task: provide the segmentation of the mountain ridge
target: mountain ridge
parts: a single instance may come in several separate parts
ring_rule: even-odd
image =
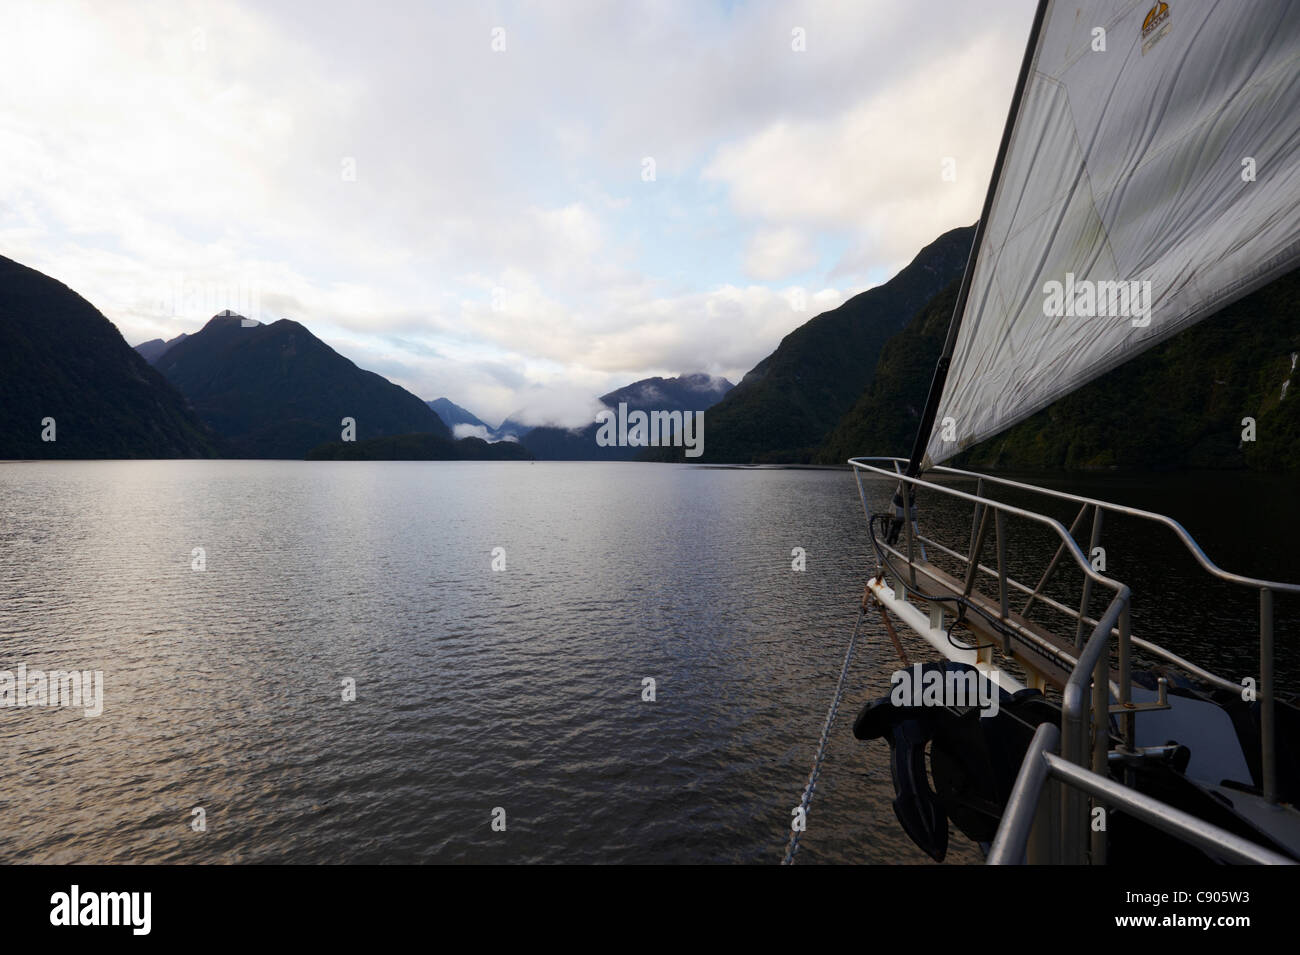
[[[423,431],[450,441],[452,435],[438,415],[419,398],[377,374],[360,368],[291,318],[246,327],[240,316],[221,314],[210,319],[201,330],[168,349],[158,360],[157,369],[190,401],[198,415],[225,439],[235,457],[301,459],[313,448],[341,437],[344,418],[354,419],[357,440]]]
[[[603,395],[598,399],[606,408],[616,410],[620,404],[625,404],[629,410],[680,412],[706,411],[724,397],[734,386],[728,379],[696,371],[669,378],[657,376],[639,380]],[[633,460],[639,458],[646,449],[639,447],[600,446],[596,439],[601,424],[593,422],[581,428],[569,429],[551,426],[541,426],[531,429],[519,439],[539,460]]]
[[[139,458],[214,457],[218,442],[177,390],[125,341],[117,327],[87,300],[61,281],[0,255],[0,459]],[[46,419],[53,419],[52,441],[42,441]]]
[[[440,397],[425,402],[439,417],[448,428],[454,433],[456,426],[461,424],[484,428],[488,434],[495,433],[494,429],[468,410],[445,397]]]
[[[871,383],[879,353],[887,339],[903,327],[920,308],[964,270],[974,233],[974,225],[949,230],[921,249],[910,263],[887,281],[852,297],[836,308],[819,314],[786,335],[775,350],[761,361],[707,414],[705,447],[701,463],[808,463],[832,429]],[[678,449],[662,449],[645,457],[662,460],[685,460]]]

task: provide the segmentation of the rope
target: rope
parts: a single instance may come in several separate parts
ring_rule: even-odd
[[[802,812],[802,819],[806,819],[825,757],[830,734],[841,700],[855,646],[865,612],[865,594],[864,601],[860,606],[857,621],[853,630],[832,702],[823,727],[818,748],[800,805]],[[791,835],[782,865],[792,865],[800,845],[800,831],[792,829]]]
[[[882,622],[899,656],[902,663],[905,668],[910,667],[909,659],[898,637],[892,622],[883,603],[878,605]],[[948,632],[951,633],[951,627]]]

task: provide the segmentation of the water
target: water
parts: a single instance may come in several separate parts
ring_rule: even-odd
[[[0,792],[1,862],[778,862],[872,562],[853,479],[843,471],[739,470],[618,463],[184,462],[0,463],[0,666],[103,670],[104,713],[95,718],[59,708],[0,708],[9,779]],[[854,741],[848,727],[862,702],[885,692],[897,659],[877,622],[867,623],[802,849],[801,862],[926,862],[894,821],[887,747]],[[958,837],[948,860],[979,862],[979,852]],[[934,509],[935,524],[959,528],[967,517]],[[794,546],[807,550],[807,572],[790,570]],[[656,680],[656,701],[641,700],[646,677]],[[357,700],[343,702],[343,680],[355,680]],[[193,832],[194,809],[203,808],[207,831]],[[496,808],[505,809],[506,832],[491,828]],[[493,571],[493,548],[504,548],[505,570]],[[206,571],[191,569],[197,547],[204,548]]]

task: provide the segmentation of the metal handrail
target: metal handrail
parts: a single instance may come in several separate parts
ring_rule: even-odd
[[[1211,560],[1187,530],[1177,521],[1165,515],[1154,512],[1004,478],[940,465],[930,468],[927,473],[939,473],[962,478],[979,480],[1075,503],[1091,505],[1108,512],[1151,521],[1169,527],[1203,569],[1219,579],[1255,589],[1266,588],[1275,591],[1300,594],[1300,584],[1271,581],[1239,574],[1224,570]],[[906,464],[906,459],[891,457],[856,457],[847,460],[850,466],[874,471],[892,477],[896,474],[862,463],[876,461]],[[927,486],[936,487],[932,482]]]
[[[1097,673],[1098,686],[1095,692],[1100,695],[1099,713],[1104,713],[1109,699],[1109,683],[1106,677],[1108,658],[1102,656],[1112,632],[1121,621],[1125,624],[1119,632],[1122,659],[1127,659],[1128,647],[1127,616],[1129,589],[1122,583],[1095,571],[1068,530],[1054,518],[1004,502],[969,494],[954,488],[935,485],[922,477],[905,475],[894,460],[894,470],[890,471],[865,463],[865,459],[854,459],[855,469],[870,471],[900,482],[934,488],[949,496],[970,501],[979,508],[990,508],[998,519],[1006,513],[1052,529],[1060,541],[1060,547],[1069,553],[1087,580],[1114,591],[1114,597],[1083,652],[1074,664],[1066,688],[1067,694],[1073,692],[1074,696],[1067,697],[1063,711],[1071,755],[1082,761],[1082,741],[1076,753],[1075,741],[1080,731],[1075,725],[1083,720],[1078,680]],[[1099,730],[1094,741],[1093,765],[1104,765],[1108,737]],[[909,553],[907,558],[914,588],[916,568],[910,553],[911,533],[911,517],[905,513],[905,522],[909,530]],[[1073,830],[1078,826],[1078,807],[1073,805],[1064,823]],[[1127,680],[1122,680],[1118,688],[1120,703],[1129,703]],[[1003,563],[999,575],[1002,595],[1005,599],[1005,567]],[[859,473],[858,484],[864,510],[869,511]],[[1006,614],[1006,601],[1002,598],[1003,620],[1009,623]]]
[[[1228,691],[1240,691],[1240,685],[1212,672],[1157,644],[1131,634],[1130,640],[1133,645],[1180,668],[1199,679]],[[1010,575],[1006,575],[1007,584],[1012,588],[1031,597],[1036,601],[1070,618],[1089,626],[1096,626],[1098,620],[1033,589]],[[969,566],[970,558],[932,538],[922,535],[917,538],[922,543]],[[998,571],[980,562],[978,570],[990,577],[998,578]]]
[[[994,839],[986,859],[988,865],[1020,864],[1024,861],[1035,814],[1038,809],[1042,788],[1051,773],[1044,756],[1047,752],[1058,749],[1061,731],[1055,724],[1045,722],[1039,724],[1031,740],[1005,807]]]
[[[920,476],[910,476],[903,473],[887,471],[862,462],[874,460],[902,461],[894,458],[853,458],[849,462],[856,470],[867,470],[888,478],[913,485],[919,485],[939,490],[945,494],[1043,525],[1054,531],[1075,561],[1082,573],[1096,583],[1113,590],[1118,590],[1122,584],[1095,571],[1068,530],[1056,519],[1003,502],[966,493],[957,489],[936,485]],[[865,509],[865,494],[862,490],[859,476],[859,487]]]
[[[1283,584],[1226,572],[1213,563],[1182,525],[1165,515],[952,468],[938,468],[931,471],[976,480],[976,494],[902,472],[900,458],[850,458],[865,514],[872,517],[861,475],[866,471],[898,482],[902,498],[911,588],[916,589],[915,541],[966,563],[966,594],[981,571],[997,579],[1002,623],[1014,626],[1008,615],[1008,586],[1031,596],[1025,612],[1036,599],[1078,621],[1075,646],[1078,650],[1062,693],[1061,728],[1040,726],[1026,755],[998,831],[989,862],[1017,861],[1022,857],[1043,784],[1049,777],[1061,782],[1061,801],[1054,805],[1049,827],[1059,836],[1054,858],[1083,862],[1088,815],[1084,795],[1120,806],[1162,829],[1240,861],[1281,862],[1291,861],[1109,779],[1106,773],[1111,734],[1110,638],[1118,637],[1119,673],[1116,698],[1126,708],[1131,701],[1131,652],[1133,643],[1227,689],[1238,687],[1147,641],[1133,640],[1129,622],[1130,588],[1096,571],[1073,536],[1090,506],[1094,508],[1091,549],[1098,545],[1104,511],[1156,522],[1171,529],[1207,573],[1227,582],[1260,589],[1260,726],[1262,791],[1267,802],[1277,801],[1273,677],[1273,591],[1300,593],[1300,585]],[[913,500],[917,484],[974,505],[970,557],[922,535],[914,525]],[[1005,563],[1003,515],[1016,516],[1050,529],[1060,541],[1056,554],[1035,590],[1009,577]],[[1083,505],[1069,531],[1055,518],[983,496],[985,481]],[[1084,576],[1082,601],[1077,612],[1040,592],[1063,554],[1068,553]],[[996,571],[979,562],[990,510],[995,518],[998,550]],[[1112,589],[1113,598],[1096,623],[1086,616],[1093,584]],[[1090,861],[1104,863],[1107,845],[1104,831],[1092,831]],[[1134,747],[1134,713],[1124,713],[1121,724],[1124,748]],[[1086,643],[1080,641],[1085,623],[1095,625]],[[885,542],[885,551],[903,559],[896,548]],[[938,582],[939,578],[922,565],[920,571]],[[1061,744],[1061,757],[1046,752]]]
[[[1087,736],[1091,724],[1092,733],[1092,769],[1099,772],[1105,768],[1109,736],[1109,684],[1107,679],[1109,642],[1113,629],[1120,625],[1130,597],[1129,589],[1123,586],[1113,599],[1092,633],[1066,683],[1062,696],[1062,750],[1065,757],[1082,767],[1085,754],[1089,751]],[[1068,852],[1079,852],[1086,827],[1086,811],[1072,789],[1062,819],[1063,844]],[[1105,850],[1104,832],[1093,831],[1094,862]],[[1128,673],[1121,676],[1121,701],[1128,703]],[[1093,721],[1087,720],[1088,682],[1092,684]],[[1129,635],[1121,630],[1121,646]]]
[[[993,865],[1022,864],[1026,859],[1026,852],[1045,783],[1051,778],[1121,808],[1158,829],[1236,862],[1260,864],[1295,865],[1295,861],[1221,828],[1113,781],[1098,773],[1082,768],[1054,753],[1061,740],[1061,732],[1053,723],[1040,723],[1030,743],[987,858],[987,863]]]
[[[1025,641],[1033,645],[1040,651],[1044,651],[1066,663],[1072,668],[1077,661],[1076,657],[1064,649],[1048,643],[1040,638],[1030,630],[1018,624],[1013,620],[1008,619],[1004,622],[1006,626],[1012,629]],[[936,583],[942,584],[942,578],[936,573],[926,567],[913,568]],[[886,543],[881,546],[892,555],[906,561],[906,555]]]
[[[931,468],[928,473],[977,480],[977,494],[973,495],[901,471],[902,457],[858,457],[847,460],[854,472],[863,506],[870,516],[861,477],[863,470],[913,485],[921,484],[949,496],[974,502],[977,507],[992,507],[1000,518],[1002,513],[1014,514],[1051,527],[1062,541],[1052,568],[1063,551],[1068,551],[1084,574],[1084,586],[1076,634],[1076,647],[1081,637],[1093,583],[1099,583],[1118,592],[1117,582],[1096,572],[1083,555],[1071,531],[1052,518],[981,496],[985,482],[1095,508],[1091,548],[1100,538],[1101,514],[1108,512],[1154,522],[1170,529],[1206,572],[1225,582],[1258,590],[1260,611],[1259,691],[1261,751],[1261,787],[1265,800],[1274,804],[1278,801],[1275,738],[1273,594],[1277,592],[1300,594],[1300,585],[1265,580],[1225,571],[1212,561],[1180,523],[1162,514],[989,475],[942,466]],[[1120,703],[1129,704],[1128,673],[1132,641],[1127,631],[1127,600],[1117,613],[1123,632],[1119,632],[1120,678]],[[1141,647],[1179,665],[1181,659],[1148,641],[1137,641]],[[1212,677],[1212,681],[1222,688],[1237,686],[1197,667],[1189,672]],[[998,575],[1005,613],[1006,574],[1000,560]],[[913,531],[909,504],[906,508],[910,566]],[[1132,742],[1132,716],[1125,716],[1125,741]],[[891,471],[869,462],[892,464]],[[971,558],[981,570],[974,552]],[[1107,643],[1114,628],[1104,636]]]

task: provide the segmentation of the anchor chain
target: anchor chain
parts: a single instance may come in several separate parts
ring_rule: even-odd
[[[864,593],[830,708],[823,727],[817,751],[807,783],[800,803],[801,819],[806,819],[825,757],[830,735],[842,697],[856,642],[866,610],[866,605],[870,593],[868,588]],[[792,865],[799,848],[801,831],[793,828],[782,865]]]

